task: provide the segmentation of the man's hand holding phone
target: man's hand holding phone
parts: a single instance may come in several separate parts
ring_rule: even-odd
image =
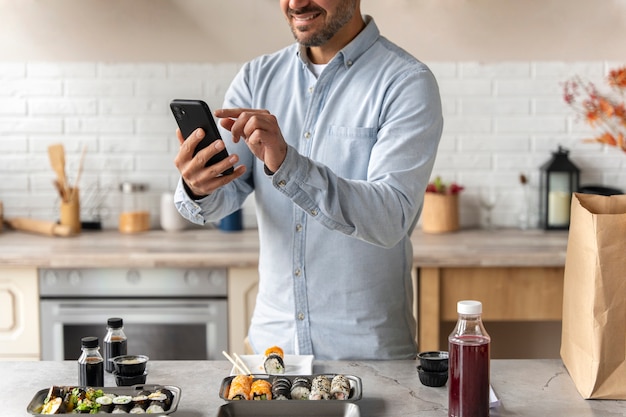
[[[176,133],[180,145],[180,149],[174,161],[175,165],[180,172],[183,179],[188,188],[195,195],[191,197],[200,197],[208,195],[217,189],[240,177],[247,170],[244,165],[233,167],[239,160],[238,156],[234,154],[214,164],[206,166],[206,163],[225,149],[224,142],[220,139],[214,141],[208,146],[200,150],[194,155],[194,152],[199,143],[203,140],[206,134],[203,129],[197,128],[188,138],[184,138],[179,128]],[[226,175],[221,174],[231,168],[234,169],[232,174]]]

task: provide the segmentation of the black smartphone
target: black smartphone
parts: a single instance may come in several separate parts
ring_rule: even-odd
[[[196,147],[193,154],[195,156],[200,150],[205,148],[216,140],[221,139],[217,126],[208,105],[203,100],[181,99],[175,99],[170,104],[170,108],[174,116],[184,138],[189,137],[197,128],[201,128],[205,131],[205,136]],[[207,161],[205,165],[207,167],[227,158],[229,155],[226,148]],[[234,172],[233,166],[220,173],[223,175],[228,175]]]

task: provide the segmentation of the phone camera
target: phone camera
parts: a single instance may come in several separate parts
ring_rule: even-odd
[[[179,107],[174,107],[174,114],[177,120],[182,120],[185,114],[185,110]]]

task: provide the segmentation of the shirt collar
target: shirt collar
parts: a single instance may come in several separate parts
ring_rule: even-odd
[[[380,36],[380,32],[372,17],[368,15],[364,15],[363,18],[366,25],[365,27],[351,42],[338,52],[331,62],[339,57],[343,60],[343,63],[346,68],[350,67],[359,57],[373,45]],[[310,62],[305,47],[301,46],[297,49],[297,54],[300,60],[306,65]]]

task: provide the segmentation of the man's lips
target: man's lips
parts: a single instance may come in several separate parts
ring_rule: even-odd
[[[321,13],[319,12],[310,12],[306,13],[300,13],[296,14],[291,12],[291,16],[293,20],[299,23],[306,23],[311,21],[318,17]]]

